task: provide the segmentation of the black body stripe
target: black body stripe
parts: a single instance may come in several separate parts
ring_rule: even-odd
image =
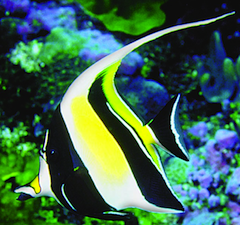
[[[100,78],[95,81],[90,89],[89,97],[89,101],[93,108],[99,116],[109,131],[114,137],[119,144],[131,168],[140,189],[142,193],[145,197],[147,201],[161,207],[175,209],[179,210],[183,210],[181,203],[177,200],[168,187],[165,182],[162,176],[156,168],[149,159],[148,159],[131,133],[109,110],[107,106],[107,100],[105,96],[101,87],[102,83],[102,78]]]
[[[82,161],[75,150],[66,127],[60,112],[60,107],[58,106],[53,117],[52,123],[50,125],[48,141],[46,149],[47,158],[47,162],[49,166],[51,177],[51,185],[52,189],[56,196],[63,205],[70,210],[73,210],[69,205],[65,199],[61,189],[64,184],[64,191],[69,201],[77,211],[77,213],[84,215],[89,215],[92,213],[100,213],[106,211],[113,210],[103,199],[97,190],[87,170]]]

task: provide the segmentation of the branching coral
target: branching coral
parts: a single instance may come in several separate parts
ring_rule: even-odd
[[[65,57],[72,58],[78,56],[80,49],[83,48],[84,44],[86,41],[84,37],[82,37],[80,33],[72,30],[60,27],[55,27],[57,28],[52,29],[50,34],[47,36],[46,41],[39,56],[40,60],[47,64],[54,62],[54,60],[61,59]]]
[[[26,182],[31,182],[31,177],[35,175],[36,171],[32,169],[38,162],[38,158],[33,156],[33,155],[37,153],[36,145],[33,143],[25,141],[25,137],[28,135],[27,128],[23,123],[20,123],[18,127],[14,128],[11,132],[10,128],[4,126],[0,127],[0,146],[1,150],[0,155],[0,169],[1,173],[0,184],[0,192],[1,196],[0,205],[0,223],[5,224],[13,224],[14,221],[24,221],[31,220],[35,209],[34,204],[38,203],[29,202],[23,205],[16,201],[16,195],[10,191],[16,188],[17,183]],[[19,214],[18,212],[21,207],[21,211]],[[26,172],[20,172],[22,171],[28,171]]]
[[[42,70],[40,68],[50,64],[56,60],[66,57],[70,58],[77,57],[81,48],[83,47],[84,40],[78,32],[61,27],[57,27],[53,29],[46,39],[46,43],[40,42],[36,40],[31,41],[26,44],[22,42],[18,43],[15,49],[13,49],[9,55],[11,62],[16,65],[19,64],[25,71],[29,73]]]
[[[236,101],[240,101],[240,88],[239,84],[240,80],[240,55],[237,60],[236,60],[235,66],[232,59],[227,57],[221,38],[219,31],[215,31],[212,36],[210,47],[210,52],[208,58],[204,58],[200,59],[201,58],[196,57],[200,84],[202,92],[204,96],[208,102],[221,102],[226,99],[230,99]]]
[[[16,65],[20,64],[21,68],[23,68],[27,73],[31,73],[33,71],[40,71],[41,67],[45,66],[39,58],[40,53],[43,46],[43,43],[36,41],[38,40],[34,40],[32,41],[31,41],[27,44],[20,42],[16,45],[16,48],[11,51],[11,54],[7,55],[10,57],[10,61],[14,64]]]
[[[129,2],[128,0],[117,0],[113,1],[107,0],[95,0],[91,1],[87,0],[75,0],[78,2],[85,8],[85,12],[98,19],[102,21],[109,31],[120,31],[128,34],[135,35],[139,35],[155,27],[162,25],[165,21],[165,16],[164,12],[159,7],[166,1],[162,0],[159,1],[155,0],[147,1],[143,0],[133,1]]]

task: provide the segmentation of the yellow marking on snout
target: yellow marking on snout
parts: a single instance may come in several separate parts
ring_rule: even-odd
[[[36,194],[40,193],[41,189],[40,185],[39,184],[39,178],[37,175],[36,177],[30,184],[30,185],[34,190]]]

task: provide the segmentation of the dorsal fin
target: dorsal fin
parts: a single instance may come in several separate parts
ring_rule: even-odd
[[[171,154],[180,158],[187,161],[189,160],[185,144],[184,144],[182,131],[180,126],[178,112],[178,107],[180,98],[180,94],[178,94],[167,103],[166,105],[150,123],[149,126],[151,127],[155,134],[159,142],[164,148],[165,150]]]

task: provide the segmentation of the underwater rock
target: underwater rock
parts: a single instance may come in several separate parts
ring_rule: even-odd
[[[197,64],[197,70],[198,70],[200,86],[204,96],[208,102],[215,102],[220,103],[227,99],[235,100],[239,100],[239,85],[240,75],[239,71],[240,65],[240,59],[238,59],[235,66],[232,59],[227,57],[221,38],[219,31],[215,31],[212,36],[210,44],[209,55],[207,58],[203,57],[195,57]]]
[[[75,30],[77,29],[77,25],[75,12],[73,8],[68,6],[60,7],[55,2],[51,2],[36,4],[38,3],[32,3],[26,0],[22,1],[11,1],[12,4],[8,3],[6,10],[10,7],[10,10],[15,10],[20,8],[23,11],[27,13],[26,17],[23,20],[23,24],[18,24],[17,27],[18,33],[22,35],[26,35],[35,33],[35,34],[42,30],[49,32],[56,27],[62,27]],[[10,2],[6,0],[5,2]]]
[[[148,80],[140,76],[136,78],[122,77],[116,78],[115,82],[118,89],[122,96],[129,102],[133,109],[140,118],[147,123],[148,122],[155,117],[158,112],[165,106],[169,99],[169,95],[165,87],[153,80]]]

